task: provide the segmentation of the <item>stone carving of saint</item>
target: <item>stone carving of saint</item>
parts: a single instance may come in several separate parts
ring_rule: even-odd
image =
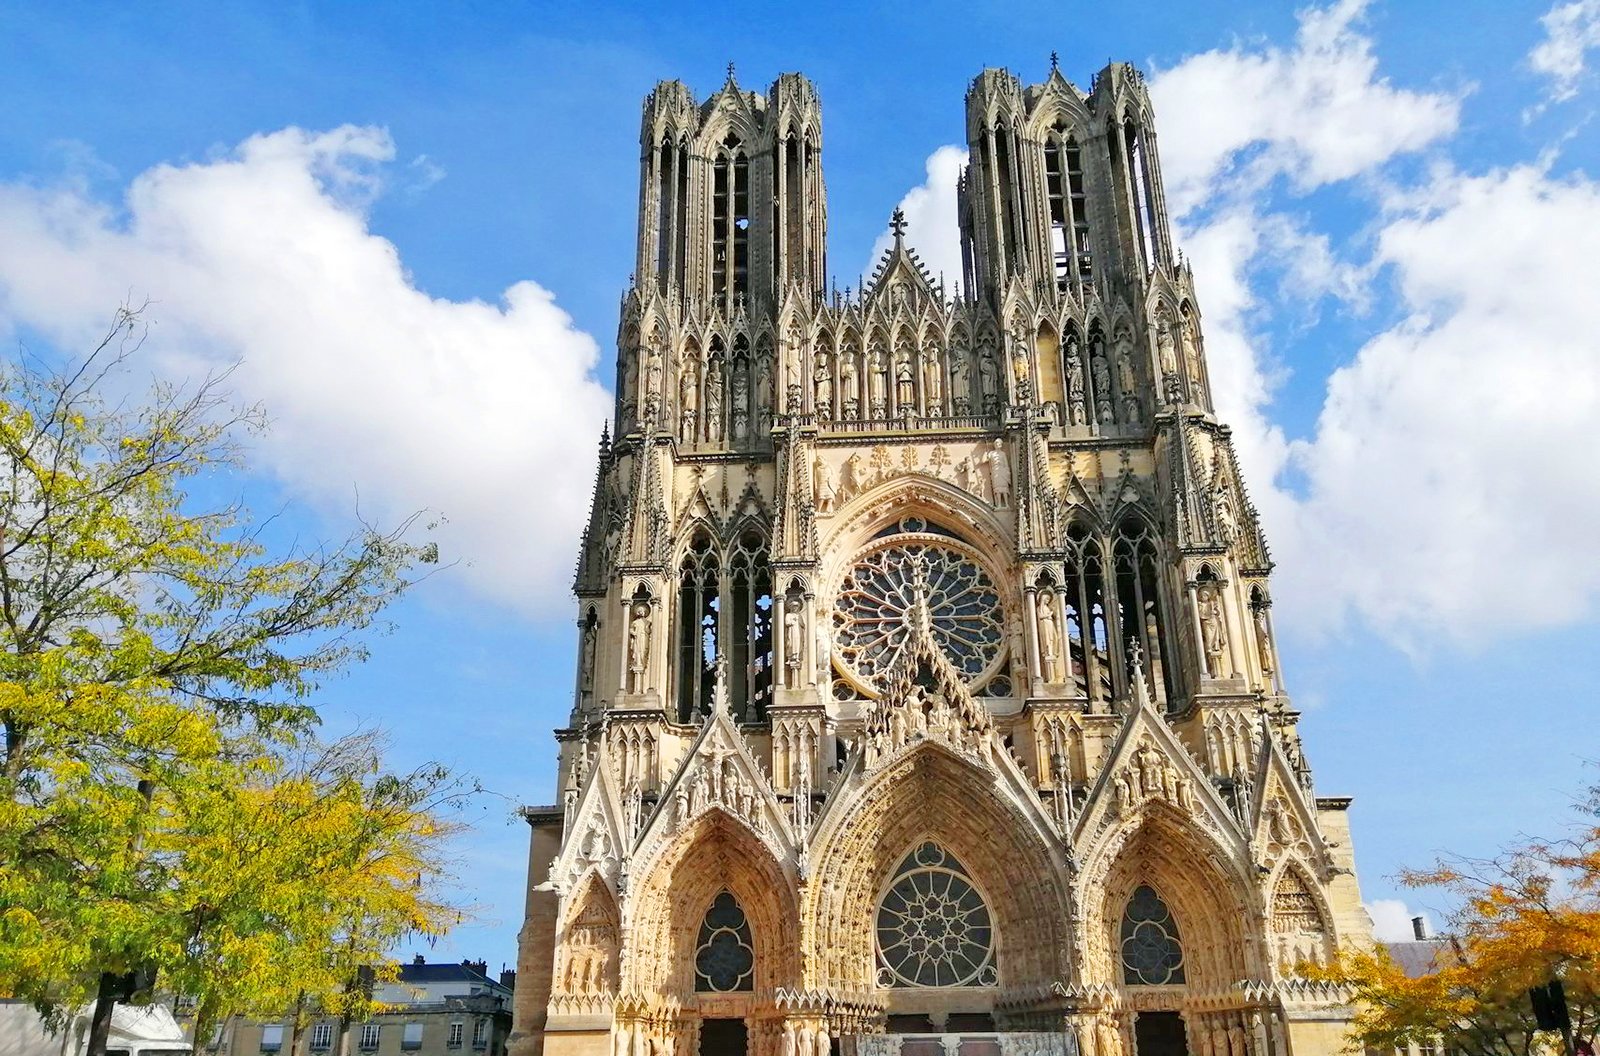
[[[1095,392],[1095,400],[1098,418],[1102,424],[1111,424],[1114,420],[1110,391],[1111,387],[1110,375],[1103,355],[1094,354],[1091,358],[1091,371]]]
[[[1213,506],[1215,522],[1218,534],[1224,543],[1231,543],[1237,535],[1238,525],[1226,484],[1219,481],[1213,493]]]
[[[998,370],[991,352],[986,349],[980,358],[979,364],[980,384],[982,404],[985,413],[995,413],[999,406],[998,383]]]
[[[870,356],[868,381],[869,385],[869,411],[872,418],[880,419],[886,416],[887,384],[887,368],[882,351],[874,351]]]
[[[787,359],[785,370],[785,376],[786,394],[798,398],[801,388],[800,351],[797,347],[790,350]]]
[[[1252,613],[1259,660],[1262,672],[1270,678],[1274,669],[1273,652],[1267,606],[1257,605]]]
[[[1045,682],[1054,684],[1062,681],[1060,661],[1060,635],[1053,602],[1053,595],[1044,593],[1039,596],[1036,609],[1036,616],[1042,672]]]
[[[647,415],[653,418],[661,406],[662,358],[660,349],[654,347],[649,350],[646,368],[646,391],[645,402]]]
[[[1069,424],[1086,424],[1085,382],[1082,361],[1076,336],[1068,336],[1065,359],[1067,375],[1069,414]]]
[[[986,475],[983,470],[982,456],[975,457],[965,456],[956,464],[957,480],[963,488],[981,501],[989,502],[991,496]]]
[[[1157,320],[1157,330],[1156,339],[1159,362],[1164,377],[1170,377],[1178,373],[1175,344],[1170,321],[1164,316]]]
[[[1226,646],[1226,641],[1222,607],[1218,591],[1214,586],[1207,584],[1198,588],[1197,594],[1203,651],[1206,658],[1207,673],[1214,678],[1224,678],[1222,664]]]
[[[955,414],[968,414],[971,410],[970,375],[970,365],[964,349],[953,352],[951,366],[952,396]]]
[[[863,467],[861,454],[857,451],[851,454],[844,464],[838,492],[839,501],[846,502],[858,494],[864,485]]]
[[[825,459],[818,453],[813,462],[813,497],[815,509],[819,513],[831,513],[834,508],[837,489],[833,473]]]
[[[630,676],[629,691],[636,693],[644,692],[650,648],[652,616],[649,603],[638,603],[634,608],[629,630],[628,660]]]
[[[832,418],[832,380],[830,368],[826,356],[819,356],[813,372],[814,398],[814,412],[820,420],[826,421]]]
[[[1011,502],[1012,485],[1011,472],[1002,440],[996,439],[984,457],[988,467],[988,473],[994,504],[998,507],[1008,507]]]
[[[1191,387],[1197,389],[1201,380],[1201,367],[1197,329],[1192,320],[1185,320],[1180,325],[1185,367]]]
[[[1117,334],[1114,343],[1114,357],[1116,365],[1119,388],[1124,395],[1137,393],[1137,378],[1133,360],[1131,334],[1125,329],[1120,329]]]
[[[713,441],[720,441],[723,436],[722,405],[723,397],[723,377],[721,361],[714,358],[708,366],[705,381],[705,431],[707,439]]]
[[[928,350],[923,357],[923,372],[924,390],[927,402],[927,413],[931,416],[942,414],[943,394],[943,370],[939,355],[934,350]]]
[[[698,370],[694,361],[690,360],[686,365],[680,377],[679,388],[680,434],[684,440],[694,439],[698,398]]]
[[[783,619],[785,680],[788,688],[799,688],[804,641],[804,624],[800,601],[792,600],[786,604]]]
[[[840,381],[843,416],[848,420],[856,419],[859,415],[859,376],[855,353],[847,353],[841,358],[840,369]]]
[[[899,414],[914,413],[916,400],[913,369],[909,357],[903,352],[896,359],[895,370],[896,400]]]
[[[733,420],[733,435],[736,440],[743,440],[747,434],[749,425],[749,374],[745,361],[741,359],[735,362],[732,378],[733,388],[732,400]]]
[[[586,624],[582,633],[580,675],[580,690],[586,692],[592,690],[595,665],[596,639],[596,631],[593,624]]]

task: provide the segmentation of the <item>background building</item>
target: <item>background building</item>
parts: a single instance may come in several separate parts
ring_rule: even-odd
[[[786,73],[761,96],[728,81],[703,102],[679,82],[660,83],[643,105],[638,272],[622,303],[614,442],[607,434],[576,576],[580,644],[570,721],[559,731],[561,804],[526,811],[533,830],[513,1056],[995,1054],[1310,1056],[1341,1051],[1348,1012],[1340,992],[1302,978],[1301,966],[1371,936],[1357,886],[1344,799],[1317,797],[1274,645],[1268,552],[1213,399],[1191,272],[1171,246],[1150,103],[1139,73],[1114,63],[1083,93],[1054,70],[1041,85],[986,69],[965,99],[971,162],[959,186],[966,273],[951,287],[924,271],[894,218],[894,243],[861,291],[828,285],[821,103],[806,78]]]
[[[373,996],[391,1009],[363,1023],[352,1023],[343,1044],[339,1045],[339,1020],[315,1016],[290,1047],[294,1032],[291,1018],[260,1020],[232,1017],[221,1026],[213,1044],[203,1050],[221,1056],[315,1056],[341,1050],[344,1056],[504,1056],[511,1026],[515,971],[502,971],[497,982],[486,975],[486,962],[426,963],[420,955],[411,963],[402,965],[397,981],[379,984]]]

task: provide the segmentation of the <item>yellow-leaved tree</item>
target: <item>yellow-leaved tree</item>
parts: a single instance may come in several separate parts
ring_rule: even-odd
[[[1559,1029],[1540,1030],[1529,991],[1558,979],[1565,996],[1573,1044],[1592,1047],[1600,1024],[1600,797],[1600,786],[1594,787],[1582,809],[1584,822],[1563,839],[1525,839],[1493,858],[1446,857],[1427,869],[1403,872],[1401,879],[1409,887],[1444,889],[1456,904],[1424,970],[1408,972],[1383,949],[1347,951],[1337,963],[1316,974],[1351,988],[1359,1007],[1352,1041],[1364,1048],[1385,1051],[1411,1043],[1439,1045],[1463,1056],[1527,1056],[1565,1051],[1567,1041]]]
[[[440,767],[390,774],[372,735],[319,744],[313,695],[322,679],[364,659],[361,637],[438,553],[408,540],[415,519],[386,532],[365,528],[335,545],[273,544],[269,522],[254,522],[238,502],[210,500],[242,465],[244,437],[264,424],[258,410],[233,408],[217,378],[128,398],[121,390],[145,329],[138,310],[124,309],[96,351],[62,370],[21,356],[0,368],[0,993],[28,1000],[49,1013],[97,1001],[93,1041],[102,1044],[112,1002],[152,983],[197,999],[201,1031],[218,1016],[316,1004],[337,1011],[364,998],[350,982],[408,932],[436,933],[459,917],[444,895],[448,819],[467,788]]]

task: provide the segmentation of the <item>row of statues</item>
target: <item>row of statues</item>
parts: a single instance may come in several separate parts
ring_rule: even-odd
[[[901,448],[898,460],[892,457],[888,448],[880,444],[867,458],[858,450],[851,453],[836,469],[820,451],[813,457],[811,479],[814,508],[819,514],[830,514],[873,487],[900,476],[915,473],[952,482],[981,501],[1000,509],[1010,508],[1013,501],[1013,477],[1010,460],[1003,440],[997,439],[978,446],[953,463],[944,445],[934,445],[924,463],[916,445]]]

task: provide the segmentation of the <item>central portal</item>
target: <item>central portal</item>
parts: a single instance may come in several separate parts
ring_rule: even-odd
[[[1185,1025],[1180,1014],[1173,1011],[1151,1011],[1138,1013],[1135,1023],[1136,1056],[1187,1056]]]
[[[699,1056],[746,1056],[747,1046],[747,1028],[744,1019],[724,1018],[702,1020],[700,1033]]]

